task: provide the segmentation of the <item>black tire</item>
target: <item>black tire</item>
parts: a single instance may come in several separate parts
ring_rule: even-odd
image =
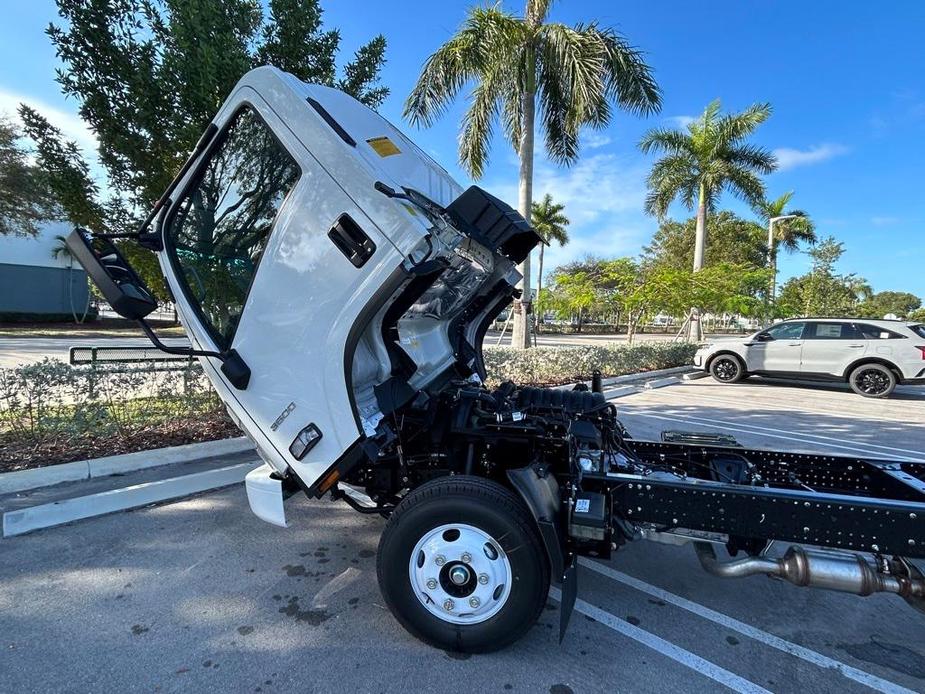
[[[471,476],[452,476],[431,481],[409,493],[392,513],[380,540],[377,559],[378,582],[385,602],[395,617],[411,634],[437,648],[463,652],[490,652],[504,648],[525,634],[536,622],[547,600],[551,571],[531,513],[514,493],[494,482]],[[498,612],[478,624],[455,624],[436,617],[415,594],[409,566],[416,544],[434,529],[447,524],[465,524],[489,535],[500,546],[510,565],[511,577],[508,597]]]
[[[886,398],[892,393],[897,384],[896,375],[887,367],[878,363],[869,363],[860,365],[853,369],[849,376],[849,384],[854,392],[864,397],[875,398]]]
[[[712,359],[709,366],[709,371],[714,380],[724,383],[736,383],[742,380],[746,374],[745,367],[741,359],[734,355],[730,354],[720,354]]]

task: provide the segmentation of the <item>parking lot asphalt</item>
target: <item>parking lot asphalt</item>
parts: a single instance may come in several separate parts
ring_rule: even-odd
[[[620,550],[610,562],[585,561],[580,570],[579,604],[564,642],[558,643],[558,604],[552,596],[537,626],[510,649],[490,655],[459,656],[423,646],[404,631],[383,605],[375,580],[375,550],[384,520],[358,515],[343,504],[294,498],[287,504],[291,528],[275,528],[251,516],[242,487],[234,487],[167,505],[95,519],[0,541],[0,692],[226,691],[230,692],[325,691],[392,692],[426,691],[533,692],[710,692],[718,690],[796,692],[925,691],[925,617],[894,596],[857,597],[801,589],[762,577],[725,581],[703,574],[690,548],[634,543]],[[630,395],[617,401],[620,417],[636,438],[654,438],[666,428],[728,431],[748,446],[925,460],[925,393],[905,388],[889,401],[867,401],[841,388],[748,382],[726,387],[706,379]]]

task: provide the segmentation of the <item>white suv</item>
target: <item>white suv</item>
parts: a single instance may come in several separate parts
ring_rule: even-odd
[[[855,392],[866,397],[887,397],[898,384],[925,383],[925,325],[899,321],[855,319],[809,318],[784,321],[744,338],[720,339],[701,346],[694,358],[694,365],[707,371],[717,380],[724,383],[734,383],[752,374],[797,378],[847,381]]]

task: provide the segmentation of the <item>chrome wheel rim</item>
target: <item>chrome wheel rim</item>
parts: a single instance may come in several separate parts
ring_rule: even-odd
[[[512,577],[510,562],[499,543],[487,533],[471,525],[454,523],[442,525],[427,532],[415,545],[409,561],[409,578],[414,595],[430,613],[442,620],[454,624],[478,624],[491,618],[502,608],[510,596]]]
[[[739,374],[739,366],[734,360],[727,358],[720,358],[715,364],[713,370],[714,375],[721,381],[728,381],[733,379]]]
[[[866,394],[873,395],[881,394],[888,389],[890,382],[888,375],[879,370],[871,369],[867,369],[859,373],[855,380],[858,389]]]

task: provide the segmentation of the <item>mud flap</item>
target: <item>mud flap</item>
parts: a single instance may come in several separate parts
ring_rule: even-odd
[[[561,585],[559,640],[560,644],[563,640],[575,605],[577,594],[577,562],[574,554],[570,556],[568,564],[562,575]]]

